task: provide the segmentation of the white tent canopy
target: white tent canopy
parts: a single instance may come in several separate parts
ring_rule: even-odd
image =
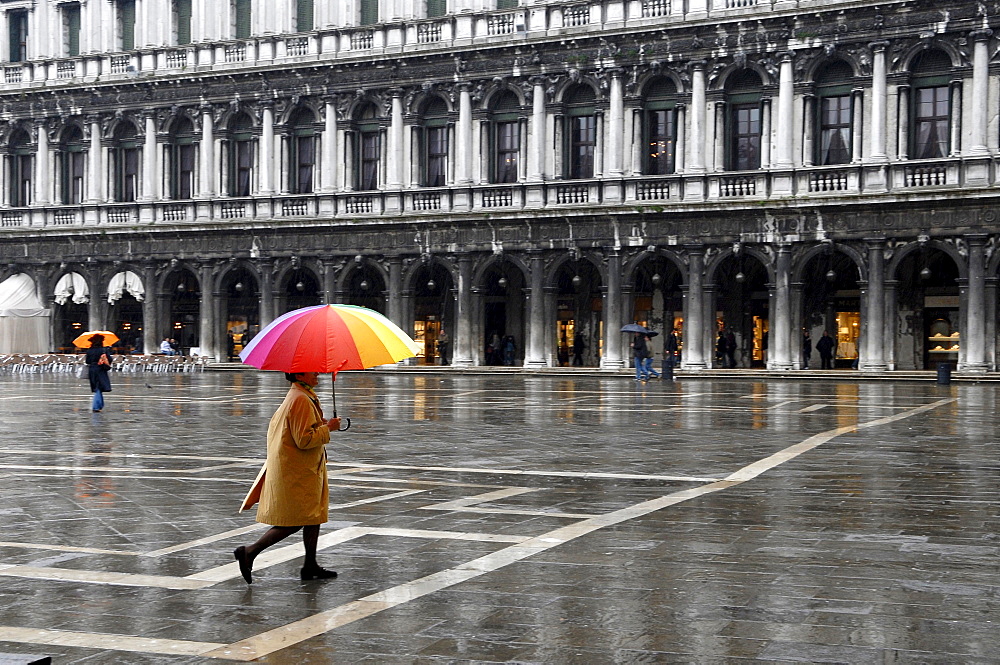
[[[46,353],[49,347],[50,310],[43,307],[38,295],[34,281],[28,274],[18,273],[0,283],[0,353]]]
[[[140,277],[135,273],[131,271],[124,271],[115,274],[110,280],[108,288],[108,303],[113,305],[120,299],[125,292],[129,293],[138,301],[143,301],[144,295],[144,291]]]
[[[89,302],[89,288],[84,277],[78,273],[74,272],[70,272],[63,275],[56,284],[54,291],[54,299],[57,304],[64,305],[71,298],[73,303],[78,304],[83,304]]]

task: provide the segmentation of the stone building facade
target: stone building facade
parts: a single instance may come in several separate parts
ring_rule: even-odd
[[[424,344],[423,362],[437,362],[441,331],[451,339],[445,354],[457,366],[501,362],[496,340],[513,337],[515,365],[585,364],[618,369],[629,362],[625,322],[679,331],[685,368],[720,367],[717,338],[733,340],[736,367],[801,368],[803,332],[835,337],[839,365],[867,371],[929,368],[944,360],[971,374],[997,369],[997,156],[1000,149],[1000,65],[993,4],[968,2],[795,0],[392,0],[315,3],[308,0],[81,0],[77,2],[9,1],[0,6],[8,30],[0,31],[0,148],[3,164],[0,210],[0,277],[27,273],[53,311],[51,347],[64,348],[80,328],[114,328],[128,345],[152,351],[164,336],[215,358],[232,357],[253,332],[286,310],[326,302],[349,302],[380,310]]]

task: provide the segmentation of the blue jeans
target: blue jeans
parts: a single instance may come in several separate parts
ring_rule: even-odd
[[[637,381],[644,380],[648,375],[645,368],[645,363],[643,358],[634,357],[634,363],[636,376],[635,380]]]
[[[95,411],[99,411],[103,409],[104,405],[104,400],[102,391],[98,389],[94,391],[92,401],[92,409]]]
[[[660,374],[655,370],[653,366],[654,360],[652,357],[646,357],[644,363],[644,371],[647,378],[651,376],[659,378]]]

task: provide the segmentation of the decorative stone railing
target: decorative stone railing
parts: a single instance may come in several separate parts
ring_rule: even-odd
[[[131,226],[193,224],[216,222],[240,224],[250,220],[294,219],[311,220],[403,216],[435,216],[452,213],[477,212],[502,215],[522,210],[584,209],[610,213],[642,205],[668,210],[673,206],[780,201],[783,205],[794,199],[807,203],[833,197],[862,202],[896,194],[938,196],[943,191],[961,192],[969,178],[966,173],[981,174],[982,160],[953,158],[884,164],[859,164],[770,171],[683,173],[668,175],[517,183],[352,192],[321,192],[310,194],[262,195],[237,198],[216,197],[177,201],[164,200],[129,203],[96,203],[16,207],[0,206],[0,230],[30,227],[77,227],[104,226],[122,228]],[[1000,169],[989,169],[994,181],[974,183],[977,190],[1000,187]]]
[[[414,53],[425,50],[450,51],[477,44],[576,35],[587,31],[655,29],[711,17],[751,20],[779,10],[826,9],[857,4],[849,0],[637,0],[591,0],[587,2],[541,3],[510,10],[459,13],[433,19],[406,20],[367,26],[345,26],[289,35],[270,35],[238,40],[201,41],[187,45],[165,45],[121,53],[96,53],[72,58],[34,57],[23,63],[10,63],[5,67],[0,89],[64,84],[74,78],[82,83],[175,73],[179,69],[197,73],[245,67],[282,66],[291,61],[304,62]]]

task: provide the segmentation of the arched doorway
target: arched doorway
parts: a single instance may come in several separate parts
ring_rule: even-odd
[[[223,319],[225,323],[227,355],[229,360],[237,362],[239,353],[260,329],[259,307],[260,303],[260,295],[257,278],[250,270],[240,267],[228,273],[224,278],[221,289],[223,296]]]
[[[346,279],[344,286],[344,297],[347,304],[367,307],[385,315],[386,312],[386,303],[385,294],[386,290],[385,281],[382,274],[376,266],[366,261],[355,267]]]
[[[801,336],[808,332],[813,349],[825,330],[835,340],[834,367],[857,368],[861,345],[862,314],[858,267],[849,255],[837,250],[835,246],[829,246],[809,260],[804,267],[802,275],[802,301]],[[814,350],[809,366],[814,367],[821,366]],[[803,359],[802,346],[796,346],[799,357]]]
[[[74,339],[89,327],[89,308],[90,294],[86,280],[79,272],[64,273],[57,281],[53,293],[54,300],[53,313],[53,346],[57,352],[74,353],[80,350],[72,344]]]
[[[143,313],[142,302],[144,291],[141,280],[137,274],[131,271],[123,271],[112,276],[108,286],[108,299],[109,303],[108,318],[110,329],[118,335],[120,341],[114,346],[119,353],[143,353]]]
[[[601,291],[602,279],[597,267],[586,259],[571,259],[561,265],[556,272],[556,361],[559,366],[575,365],[598,366],[603,353],[603,304]]]
[[[197,347],[199,343],[200,327],[200,315],[202,292],[198,279],[191,270],[181,269],[170,273],[164,283],[164,293],[169,300],[167,311],[167,319],[163,323],[164,330],[158,334],[158,341],[167,336],[175,341],[174,346],[183,354],[187,355],[192,347]],[[149,349],[150,353],[159,349]]]
[[[895,273],[897,318],[899,329],[896,338],[894,358],[896,369],[935,369],[938,362],[950,362],[954,368],[959,359],[960,343],[960,318],[959,271],[957,265],[950,255],[943,251],[925,244],[911,252],[901,260]]]
[[[297,267],[289,271],[285,276],[279,290],[280,295],[279,314],[281,314],[298,309],[322,304],[322,300],[318,277],[310,270],[305,268]]]
[[[715,272],[714,289],[716,332],[713,342],[713,367],[736,368],[764,367],[769,326],[769,308],[768,273],[765,266],[758,257],[745,250],[734,252],[721,261]]]
[[[455,321],[454,316],[453,282],[451,274],[443,265],[434,262],[421,265],[414,273],[412,284],[414,316],[414,333],[413,338],[424,350],[416,356],[419,362],[426,364],[450,363],[454,348]]]
[[[633,302],[631,321],[644,326],[658,333],[652,340],[653,358],[663,358],[664,342],[671,331],[675,331],[680,349],[683,344],[683,293],[681,288],[683,277],[675,264],[664,256],[653,254],[644,258],[635,270],[632,290]]]
[[[522,270],[508,259],[502,257],[489,265],[482,273],[477,290],[481,300],[481,322],[478,338],[481,342],[483,351],[480,364],[493,365],[519,366],[523,364],[526,326],[525,321],[525,279]]]

